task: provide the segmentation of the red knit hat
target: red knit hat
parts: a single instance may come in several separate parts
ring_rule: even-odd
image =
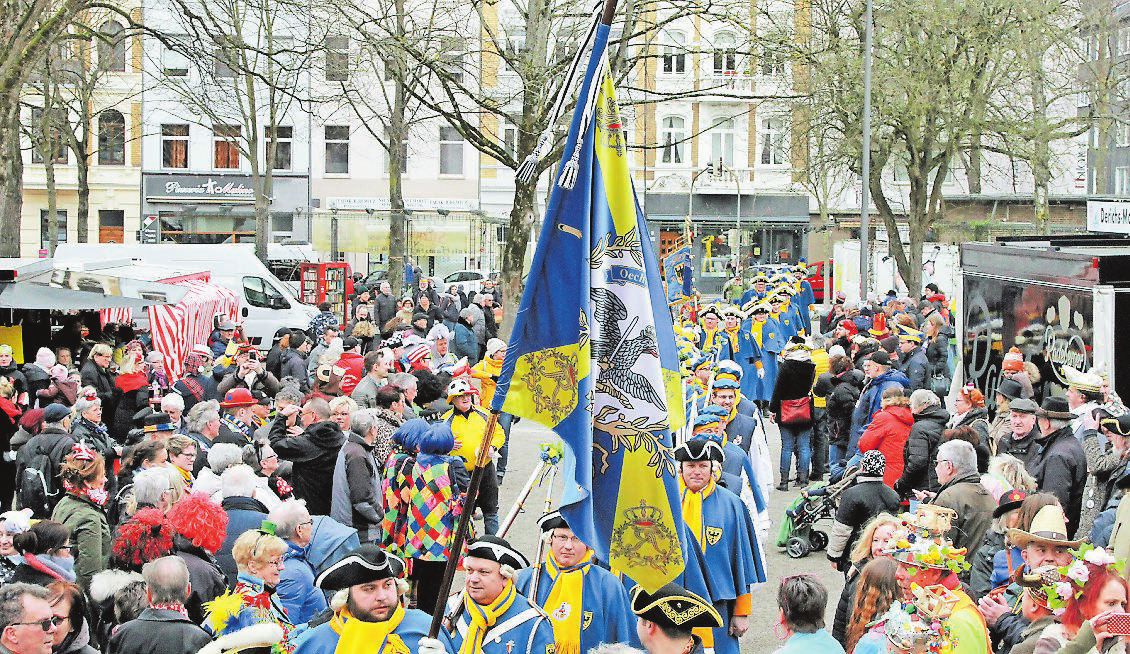
[[[1020,350],[1014,346],[1005,354],[1002,366],[1004,371],[1015,372],[1019,372],[1023,370],[1024,358]]]

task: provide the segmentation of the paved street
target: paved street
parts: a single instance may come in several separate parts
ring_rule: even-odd
[[[782,551],[768,544],[766,551],[769,580],[767,584],[754,590],[753,611],[750,630],[742,641],[742,653],[760,654],[772,652],[782,644],[773,637],[773,625],[777,620],[776,589],[780,578],[791,574],[814,573],[829,587],[829,603],[827,613],[827,625],[830,629],[842,583],[842,575],[833,571],[822,553],[814,553],[801,560],[791,559]],[[512,430],[510,445],[510,468],[501,490],[500,509],[500,521],[512,506],[524,483],[537,463],[537,445],[555,438],[551,432],[528,421],[522,421]],[[526,506],[507,535],[508,539],[532,559],[537,547],[538,530],[536,522],[542,511],[546,494],[545,487],[535,487]],[[773,492],[770,497],[771,514],[774,522],[771,537],[774,536],[786,502],[797,494],[791,489],[789,493]],[[774,427],[769,438],[775,456],[778,456],[779,440]],[[820,527],[826,531],[830,525],[824,521]]]

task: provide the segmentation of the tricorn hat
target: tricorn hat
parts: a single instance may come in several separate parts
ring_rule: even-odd
[[[465,556],[493,561],[503,565],[508,565],[516,570],[529,567],[529,562],[526,557],[513,547],[505,540],[497,536],[487,535],[476,539],[468,545]]]
[[[318,575],[314,585],[324,590],[333,591],[388,578],[398,578],[404,576],[405,564],[403,560],[382,550],[374,544],[364,544],[353,551]]]
[[[695,628],[716,628],[724,625],[718,613],[708,601],[674,583],[669,583],[650,594],[637,584],[630,592],[632,609],[635,615],[649,621],[688,632]]]
[[[716,461],[720,463],[724,460],[724,454],[722,449],[717,443],[707,440],[688,440],[674,450],[674,454],[675,460],[679,462],[706,461]]]

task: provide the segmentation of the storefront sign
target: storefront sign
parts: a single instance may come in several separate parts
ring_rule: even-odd
[[[443,209],[451,211],[470,211],[479,209],[477,200],[466,198],[405,198],[404,205],[406,209],[426,211],[431,210]],[[351,210],[365,210],[386,211],[391,208],[390,201],[388,197],[326,197],[326,209]]]
[[[1095,232],[1130,234],[1130,201],[1087,201],[1088,230]]]
[[[962,349],[966,378],[984,393],[987,401],[991,403],[1001,380],[1002,357],[1014,346],[1020,350],[1025,360],[1038,368],[1041,379],[1035,386],[1054,384],[1061,389],[1045,388],[1045,394],[1060,394],[1067,386],[1062,367],[1069,366],[1086,372],[1093,364],[1093,296],[1090,289],[1050,286],[975,275],[965,275],[965,334],[957,336]]]
[[[161,176],[146,176],[144,183],[146,200],[153,202],[203,201],[249,203],[255,201],[255,191],[248,176],[203,175],[199,176]]]

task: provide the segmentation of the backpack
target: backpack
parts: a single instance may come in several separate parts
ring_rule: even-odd
[[[43,451],[43,443],[36,443],[24,467],[19,470],[17,476],[16,497],[20,508],[30,508],[33,512],[33,519],[49,519],[55,506],[62,496],[59,480],[52,475],[53,463],[49,452]]]

